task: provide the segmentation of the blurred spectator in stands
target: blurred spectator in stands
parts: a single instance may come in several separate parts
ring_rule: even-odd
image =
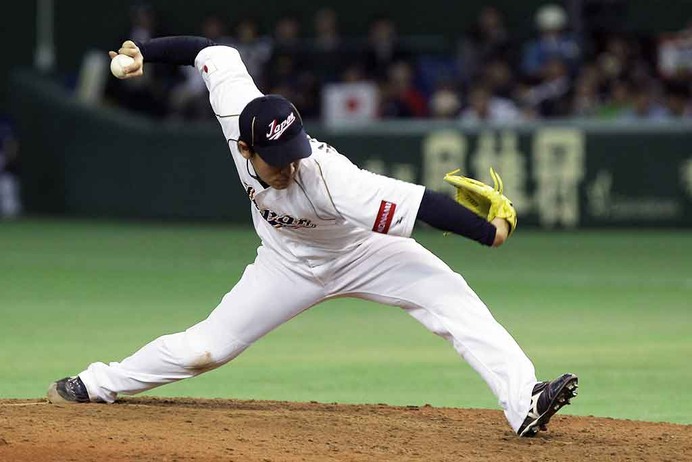
[[[123,80],[112,78],[108,79],[105,91],[105,98],[124,108],[158,118],[165,117],[168,112],[168,101],[171,88],[181,76],[176,66],[147,63],[145,67],[145,72],[143,78]],[[121,37],[120,44],[126,40],[139,40],[144,41],[167,34],[159,23],[157,13],[150,3],[133,3],[130,9],[130,26],[125,35]]]
[[[517,106],[519,113],[518,119],[522,121],[533,121],[537,120],[541,117],[536,108],[528,104],[521,101],[518,102],[514,101]]]
[[[597,117],[605,119],[614,119],[621,118],[624,113],[630,109],[631,105],[631,92],[630,85],[626,80],[619,79],[609,83],[606,99],[597,112]]]
[[[336,12],[330,8],[322,8],[317,10],[314,17],[314,37],[312,43],[311,62],[311,66],[321,83],[327,83],[336,81],[343,67],[343,61],[350,61],[350,57],[344,54],[347,52],[342,45],[342,39],[339,32]]]
[[[597,66],[592,63],[586,63],[581,69],[574,85],[574,93],[571,104],[570,115],[578,117],[589,117],[597,115],[601,107],[600,89],[601,81],[601,75]]]
[[[487,84],[492,94],[504,98],[512,98],[515,92],[516,83],[514,73],[509,63],[505,60],[501,58],[497,58],[489,61],[483,66],[478,78],[475,80],[481,80]]]
[[[686,81],[677,82],[668,84],[666,92],[666,106],[670,116],[674,118],[692,118],[692,102],[690,99],[690,83]]]
[[[180,81],[175,84],[171,90],[169,101],[169,118],[176,120],[215,120],[215,116],[209,104],[206,86],[197,69],[191,66],[180,66],[179,71],[181,75]],[[232,44],[232,39],[228,34],[228,22],[222,14],[217,12],[211,12],[204,17],[200,26],[201,35],[219,44],[226,45]]]
[[[692,80],[692,18],[681,31],[660,34],[657,38],[657,67],[658,73],[663,79],[682,80]]]
[[[320,82],[310,66],[309,49],[306,43],[301,37],[301,25],[296,15],[287,14],[279,18],[274,25],[272,51],[265,75],[266,88],[259,88],[266,93],[277,93],[285,96],[294,103],[305,119],[319,117],[321,106],[319,98]]]
[[[451,82],[441,81],[443,82],[439,82],[431,97],[429,102],[430,116],[437,119],[453,119],[458,117],[461,106],[461,101],[459,95],[454,86]]]
[[[365,71],[363,64],[357,61],[353,61],[345,65],[344,69],[340,72],[340,81],[347,83],[354,83],[358,82],[369,81],[368,77]]]
[[[300,24],[296,16],[288,14],[279,18],[274,25],[272,37],[272,52],[266,67],[266,83],[267,87],[264,93],[276,93],[271,89],[280,86],[285,87],[294,85],[300,71],[306,69],[305,54],[305,48],[300,37]]]
[[[260,88],[264,87],[264,71],[265,67],[272,55],[272,46],[271,39],[260,35],[257,22],[253,19],[248,17],[244,17],[238,21],[235,27],[235,34],[230,44],[238,50],[246,66],[249,73]]]
[[[468,97],[468,104],[461,114],[461,121],[474,123],[483,122],[497,122],[502,123],[515,122],[520,120],[520,113],[515,103],[509,99],[493,96],[490,87],[484,83],[476,83],[471,87]]]
[[[296,86],[300,73],[306,69],[302,69],[297,56],[289,52],[278,52],[272,57],[271,68],[271,72],[267,74],[267,87],[265,93],[276,93],[275,88],[279,86],[285,87],[288,86],[292,87]]]
[[[22,209],[20,197],[19,172],[19,144],[14,134],[10,123],[0,122],[0,218],[6,219],[11,218],[15,218],[21,214]]]
[[[321,113],[321,85],[314,73],[309,70],[305,70],[299,74],[295,89],[297,93],[291,101],[295,104],[304,119],[316,119],[320,117]]]
[[[635,85],[632,92],[632,103],[631,107],[623,112],[620,118],[623,120],[636,121],[642,120],[657,121],[662,121],[669,118],[669,113],[667,109],[657,101],[657,94],[655,86],[650,82],[643,82]]]
[[[301,26],[297,16],[291,14],[287,14],[277,19],[274,25],[272,36],[272,56],[270,60],[270,67],[282,58],[288,56],[294,61],[298,62],[302,60],[305,48],[301,38]]]
[[[551,58],[544,65],[542,69],[542,80],[536,85],[530,85],[525,90],[521,96],[522,102],[535,109],[536,113],[541,117],[563,117],[570,114],[571,84],[567,64],[558,58]]]
[[[408,60],[412,55],[401,46],[396,25],[392,18],[384,16],[374,18],[369,25],[367,42],[365,48],[363,60],[367,74],[373,79],[381,81],[385,80],[389,78],[390,69],[393,63]]]
[[[414,70],[410,63],[405,61],[397,61],[389,66],[388,71],[387,79],[382,87],[382,91],[381,116],[385,118],[421,118],[428,116],[427,102],[425,97],[422,92],[415,87],[414,80]]]
[[[580,62],[581,52],[580,45],[575,36],[567,31],[568,21],[567,14],[562,6],[555,4],[548,4],[540,7],[537,11],[535,17],[535,24],[538,30],[538,37],[525,44],[522,55],[521,69],[525,76],[531,78],[539,78],[551,61],[557,59],[564,63],[570,75],[575,76]]]
[[[313,73],[306,71],[297,72],[290,77],[282,80],[275,80],[268,93],[282,95],[291,101],[298,109],[303,119],[315,119],[320,117],[321,106],[319,97],[320,95],[320,87]]]
[[[459,45],[459,61],[462,78],[467,83],[478,78],[480,71],[484,64],[490,61],[513,61],[510,35],[506,26],[505,18],[501,11],[495,6],[485,6],[481,10],[477,19],[469,31],[462,39]]]
[[[578,79],[575,86],[570,115],[578,117],[588,117],[595,116],[598,112],[600,108],[600,103],[598,89],[594,82],[584,79]]]
[[[130,26],[128,38],[137,41],[145,41],[157,36],[157,32],[159,27],[157,13],[152,5],[146,2],[134,2],[130,8]]]
[[[316,48],[320,50],[334,50],[338,49],[341,43],[341,39],[338,28],[337,15],[333,9],[324,7],[316,11],[314,18],[314,23],[315,35],[314,40]]]
[[[292,14],[286,14],[277,19],[274,28],[274,33],[273,37],[275,46],[280,49],[295,48],[300,46],[301,34],[301,26],[297,16]]]
[[[223,13],[217,12],[211,12],[203,17],[200,27],[201,35],[221,45],[230,45],[234,43],[234,41],[229,32],[229,25],[227,17]]]
[[[612,35],[605,40],[605,46],[603,50],[598,53],[597,60],[599,68],[606,80],[622,79],[627,71],[627,67],[630,57],[631,51],[630,44],[622,37],[618,35]]]
[[[654,73],[653,64],[648,62],[642,55],[641,47],[637,40],[625,36],[621,34],[610,34],[605,38],[603,48],[598,51],[596,59],[600,73],[606,81],[611,81],[617,79],[627,79],[631,81],[640,81],[650,78]]]

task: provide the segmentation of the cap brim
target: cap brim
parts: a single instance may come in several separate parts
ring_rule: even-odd
[[[255,146],[255,150],[266,163],[272,166],[281,168],[297,160],[311,156],[312,150],[309,139],[303,128],[301,131],[291,139],[279,145],[267,146]]]

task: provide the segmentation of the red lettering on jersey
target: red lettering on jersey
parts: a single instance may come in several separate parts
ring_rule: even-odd
[[[396,208],[396,204],[388,201],[382,200],[374,225],[372,230],[379,233],[386,234],[388,233],[394,214]]]

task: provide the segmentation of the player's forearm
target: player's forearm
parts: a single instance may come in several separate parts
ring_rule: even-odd
[[[495,243],[496,227],[464,207],[446,195],[426,189],[416,218],[435,228],[464,236],[491,247]]]
[[[145,62],[173,64],[178,65],[189,65],[194,66],[194,61],[199,52],[205,48],[216,45],[213,41],[203,37],[187,36],[172,36],[152,39],[147,41],[135,41],[136,44],[143,56]]]

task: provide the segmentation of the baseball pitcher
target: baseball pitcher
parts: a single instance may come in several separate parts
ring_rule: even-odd
[[[111,59],[121,53],[135,59],[124,71],[127,79],[143,75],[143,61],[195,66],[206,84],[210,100],[250,204],[254,227],[261,240],[255,261],[247,266],[242,276],[206,319],[180,333],[159,337],[120,362],[93,363],[77,375],[53,382],[48,391],[48,400],[53,403],[114,402],[119,394],[131,395],[209,371],[234,359],[262,336],[321,301],[335,297],[356,297],[402,308],[432,332],[448,340],[456,351],[480,374],[498,400],[512,429],[520,436],[532,436],[545,427],[551,417],[577,393],[577,379],[575,374],[565,374],[552,381],[538,381],[531,361],[466,282],[463,277],[410,237],[417,219],[443,231],[461,235],[488,246],[500,246],[513,232],[518,222],[511,202],[503,195],[501,178],[493,171],[494,187],[450,172],[444,179],[458,189],[456,200],[420,186],[362,170],[328,144],[307,136],[297,107],[281,96],[261,94],[234,47],[217,45],[202,37],[162,37],[145,42],[125,41],[118,52],[110,52]]]

